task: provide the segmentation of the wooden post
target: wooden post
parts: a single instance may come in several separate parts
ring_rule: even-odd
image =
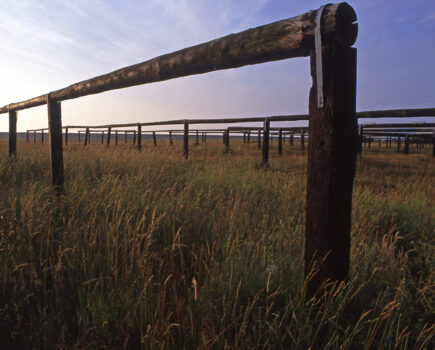
[[[45,130],[41,129],[41,142],[43,145],[44,141],[44,131]]]
[[[368,136],[368,148],[371,148],[371,144],[372,138],[371,136]]]
[[[301,148],[303,152],[305,148],[305,130],[302,130],[301,135]]]
[[[270,126],[270,122],[268,118],[265,118],[264,122],[263,133],[263,139],[262,158],[262,164],[264,165],[268,165],[269,145],[269,138]]]
[[[16,129],[17,123],[17,112],[15,111],[9,111],[9,157],[15,157],[16,155],[16,143],[17,133]]]
[[[169,131],[169,142],[171,146],[173,145],[172,132],[173,131]]]
[[[228,153],[230,149],[230,131],[228,127],[225,133],[225,152]]]
[[[124,134],[124,143],[127,144],[127,131],[125,131]]]
[[[305,275],[307,279],[307,298],[313,297],[325,281],[346,280],[349,269],[352,192],[358,146],[356,107],[356,49],[337,42],[322,46],[322,53],[324,108],[318,108],[316,66],[314,49],[311,53],[311,73],[313,80],[309,100],[309,131],[307,187],[306,222],[305,245]]]
[[[183,142],[183,154],[185,159],[188,159],[188,147],[189,129],[189,125],[187,121],[185,119],[184,124],[184,137]]]
[[[434,158],[435,156],[435,128],[432,135],[432,154]]]
[[[80,144],[81,140],[81,132],[79,129],[78,134],[78,141]]]
[[[249,144],[251,141],[250,139],[251,133],[252,132],[248,131],[247,140]]]
[[[87,146],[89,142],[89,128],[86,128],[85,133],[84,147],[85,146]]]
[[[401,142],[401,136],[399,135],[397,139],[397,152],[400,152]]]
[[[283,134],[282,136],[282,130],[283,129],[279,128],[278,135],[278,154],[281,155],[282,155],[283,147],[282,147],[283,145],[282,138]]]
[[[136,143],[136,130],[134,130],[133,133],[133,145],[137,144]]]
[[[407,133],[405,136],[404,150],[404,154],[408,154],[409,152],[409,136]]]
[[[196,145],[199,145],[199,132],[200,131],[196,130]]]
[[[226,131],[223,131],[222,140],[222,142],[225,146],[226,144]]]
[[[33,134],[33,140],[35,144],[36,142],[36,131],[34,131]]]
[[[142,133],[141,124],[138,124],[137,129],[137,147],[138,151],[141,151],[141,137]]]
[[[201,136],[201,142],[204,143],[204,133],[202,133]]]
[[[69,145],[68,144],[68,128],[65,128],[65,146]]]
[[[289,141],[291,146],[295,145],[294,144],[294,134],[295,133],[291,132]]]
[[[52,183],[58,195],[63,192],[64,178],[63,152],[62,137],[61,105],[61,103],[54,100],[52,100],[49,95],[47,99],[48,113],[49,135],[51,165]]]
[[[258,129],[257,144],[258,149],[261,149],[261,131],[262,130]]]
[[[26,130],[26,141],[28,144],[29,140],[29,132],[30,131]]]
[[[116,129],[115,134],[115,145],[118,145],[118,132]]]
[[[107,134],[107,138],[106,143],[107,141],[107,147],[109,147],[111,139],[111,127],[108,127]]]
[[[207,132],[205,132],[204,135],[204,142],[207,143]]]
[[[154,146],[157,146],[156,136],[156,132],[154,131],[152,132],[153,142]]]
[[[246,136],[247,138],[246,132],[243,132],[243,143],[246,143],[247,141]]]
[[[105,144],[104,143],[104,131],[102,131],[101,134],[101,145]]]

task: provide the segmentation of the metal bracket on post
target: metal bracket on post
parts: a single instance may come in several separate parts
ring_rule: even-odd
[[[318,10],[316,16],[315,25],[316,23],[315,30],[315,46],[316,68],[316,74],[317,96],[317,108],[324,108],[323,81],[322,52],[321,29],[321,22],[323,11],[327,5],[322,5]]]

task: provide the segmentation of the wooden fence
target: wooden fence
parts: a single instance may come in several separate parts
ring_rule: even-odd
[[[325,280],[345,280],[349,270],[351,213],[352,191],[358,145],[357,120],[355,112],[356,94],[356,49],[351,47],[356,39],[358,30],[355,11],[346,2],[322,7],[292,18],[279,21],[171,53],[63,88],[35,98],[1,107],[0,114],[9,112],[10,132],[10,153],[15,154],[15,142],[17,111],[46,104],[48,108],[48,118],[52,182],[58,194],[62,194],[64,181],[61,111],[61,101],[117,89],[219,70],[297,57],[310,57],[313,83],[309,98],[309,129],[307,191],[305,241],[305,274],[307,278],[307,297],[314,295]],[[188,158],[188,135],[190,125],[197,124],[233,123],[232,119],[212,119],[208,120],[188,120],[133,124],[128,125],[137,128],[137,148],[141,147],[142,126],[172,125],[182,124],[184,133],[184,156]],[[271,122],[283,120],[277,116],[263,119],[249,118],[253,121],[263,121],[263,157],[267,156],[266,152]],[[114,129],[114,125],[105,126]]]

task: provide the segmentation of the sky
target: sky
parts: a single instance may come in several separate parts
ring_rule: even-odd
[[[40,0],[0,0],[0,106],[38,96],[74,83],[161,55],[247,29],[298,15],[321,6],[324,1],[277,0]],[[62,102],[62,124],[95,124],[141,122],[172,119],[263,116],[281,114],[300,114],[308,112],[308,94],[311,83],[308,58],[296,58],[182,78],[118,90]],[[435,107],[435,0],[349,0],[358,15],[359,34],[355,46],[358,50],[357,81],[357,111],[367,110]],[[18,131],[47,126],[46,105],[18,112]],[[0,117],[0,131],[8,131],[8,115],[3,113]],[[435,117],[420,120],[435,122]]]

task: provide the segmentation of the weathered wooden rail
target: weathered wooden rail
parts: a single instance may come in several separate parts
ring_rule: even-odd
[[[58,193],[63,192],[63,155],[61,113],[61,101],[117,89],[219,70],[296,57],[310,57],[313,82],[309,98],[309,133],[305,243],[305,273],[307,280],[307,296],[313,296],[325,280],[345,280],[349,270],[351,212],[353,182],[358,144],[357,121],[355,112],[356,96],[356,49],[351,47],[356,39],[358,30],[355,11],[346,3],[325,6],[292,18],[279,21],[168,54],[69,86],[25,101],[10,104],[0,108],[0,113],[9,113],[11,144],[14,140],[16,127],[16,112],[23,109],[47,104],[48,112],[52,181]],[[231,123],[231,119],[214,119],[194,120],[185,119],[181,122],[184,132],[184,155],[187,159],[189,127],[195,124]],[[263,122],[263,155],[267,146],[271,122],[280,121],[280,117],[270,117],[262,120],[254,117],[250,120]],[[168,121],[128,125],[137,128],[137,148],[141,147],[142,126],[180,125],[180,121]],[[85,140],[90,128],[86,126]],[[105,125],[113,130],[117,126]],[[372,117],[377,117],[376,113],[372,113]]]

